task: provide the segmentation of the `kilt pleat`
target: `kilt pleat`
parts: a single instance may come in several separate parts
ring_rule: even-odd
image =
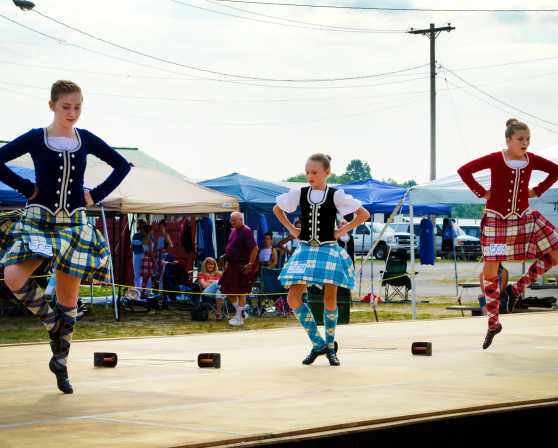
[[[304,284],[308,286],[323,286],[323,284],[332,284],[352,290],[355,286],[355,281],[354,266],[347,252],[336,243],[322,245],[315,247],[305,243],[301,243],[282,270],[279,279],[281,283],[285,288],[295,284]]]
[[[73,276],[79,277],[84,281],[106,281],[108,277],[109,265],[109,248],[100,231],[87,222],[85,211],[78,211],[71,215],[63,212],[53,215],[39,207],[28,207],[22,216],[17,216],[11,219],[0,219],[0,263],[3,267],[34,259],[48,259],[52,270],[63,272]]]
[[[501,261],[524,260],[540,258],[544,255],[558,248],[558,233],[553,224],[549,221],[538,211],[532,210],[521,216],[513,215],[507,218],[503,218],[495,213],[487,211],[481,221],[481,243],[484,261]]]

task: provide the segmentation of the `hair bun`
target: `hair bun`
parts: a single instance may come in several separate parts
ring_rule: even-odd
[[[511,126],[519,123],[519,120],[518,120],[514,118],[511,118],[506,121],[506,127],[510,127]]]
[[[326,155],[327,158],[330,162],[332,159],[333,158],[329,155]]]

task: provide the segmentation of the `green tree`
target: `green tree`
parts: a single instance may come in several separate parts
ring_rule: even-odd
[[[382,182],[401,187],[408,188],[417,185],[417,182],[414,180],[410,180],[403,182],[399,182],[392,178],[388,178],[386,179],[382,179]]]
[[[371,178],[371,171],[370,167],[368,163],[358,159],[354,159],[349,162],[346,168],[345,175],[349,181],[360,181],[365,180]]]
[[[306,175],[304,174],[297,174],[299,175],[289,177],[284,181],[289,182],[306,182]]]

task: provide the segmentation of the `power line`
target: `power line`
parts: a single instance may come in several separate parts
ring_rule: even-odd
[[[457,84],[453,82],[448,80],[447,82],[451,85],[456,86],[455,90],[460,90],[464,93],[476,99],[481,102],[486,104],[496,109],[504,112],[507,114],[511,113],[509,109],[505,109],[502,107],[493,103],[485,98],[479,96],[465,89]],[[534,122],[534,126],[538,127],[547,131],[554,134],[558,135],[557,131],[540,124]]]
[[[499,99],[493,95],[481,89],[475,85],[469,82],[459,75],[454,72],[450,69],[444,66],[441,66],[448,72],[457,78],[470,87],[476,90],[486,96],[516,111],[535,119],[548,124],[558,127],[558,123],[555,123],[525,111],[519,108]]]
[[[339,89],[362,88],[373,87],[383,84],[361,85],[323,86],[303,86],[295,85],[291,83],[279,85],[269,84],[262,84],[240,80],[217,78],[203,77],[191,75],[157,66],[138,62],[133,60],[109,54],[83,46],[49,34],[23,24],[4,15],[0,14],[0,17],[28,31],[54,41],[59,44],[77,48],[83,51],[114,60],[166,73],[177,75],[184,80],[194,80],[216,82],[236,85],[269,88],[292,89],[299,89],[308,90],[323,89],[327,90],[332,89]],[[394,72],[393,75],[405,75],[405,72],[398,73]],[[407,82],[406,79],[400,82]]]
[[[234,7],[227,5],[220,5],[218,6],[233,10],[275,20],[265,20],[229,13],[222,11],[206,8],[188,3],[178,0],[169,0],[172,2],[184,6],[231,17],[262,23],[272,24],[286,27],[324,31],[355,33],[360,33],[395,34],[393,33],[403,34],[406,30],[397,30],[361,28],[343,27],[332,25],[327,25],[302,21],[292,19],[257,13],[243,9]],[[213,1],[205,0],[210,4],[215,5]],[[285,23],[277,22],[276,20],[285,21],[290,23]]]
[[[128,99],[136,100],[157,101],[182,102],[193,103],[279,103],[302,102],[321,102],[345,100],[367,100],[380,98],[419,95],[429,92],[425,90],[419,91],[394,93],[378,95],[351,97],[349,98],[345,97],[341,98],[337,97],[315,98],[261,99],[262,100],[254,99],[233,99],[227,100],[219,98],[185,98],[175,97],[153,96],[126,95],[121,94],[91,91],[86,92],[88,95],[99,96],[103,96]],[[36,90],[46,91],[48,86],[42,86],[13,82],[2,80],[0,85],[20,87]]]
[[[558,56],[552,56],[548,57],[518,60],[495,64],[491,64],[472,66],[467,67],[455,68],[453,70],[458,72],[490,68],[494,68],[503,67],[514,65],[524,64],[533,62],[537,62],[553,60],[557,60]]]
[[[160,62],[192,70],[210,74],[246,80],[259,81],[303,83],[330,82],[348,81],[357,80],[370,79],[396,73],[406,72],[424,66],[411,67],[390,72],[383,73],[338,77],[314,78],[299,79],[291,78],[274,78],[228,73],[177,62],[172,60],[147,53],[116,43],[82,30],[51,17],[35,9],[31,10],[42,17],[59,25],[103,43],[128,52]]]
[[[265,2],[254,0],[215,0],[219,2],[249,4],[263,6],[279,6],[294,7],[317,8],[334,9],[357,10],[373,11],[394,12],[439,12],[478,13],[507,13],[530,12],[538,13],[551,12],[558,12],[558,9],[448,9],[426,8],[383,7],[378,7],[351,5],[314,4],[302,3],[272,2]]]

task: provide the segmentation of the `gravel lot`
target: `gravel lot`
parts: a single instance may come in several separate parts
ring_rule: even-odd
[[[449,298],[456,298],[455,275],[453,262],[438,261],[434,266],[425,266],[417,264],[417,274],[416,281],[418,298],[423,300]],[[480,273],[482,269],[482,262],[457,262],[457,269],[458,282],[478,282]],[[362,271],[362,278],[361,295],[367,294],[370,290],[371,281],[370,262]],[[374,292],[378,293],[380,273],[385,267],[384,261],[374,260],[373,280]],[[514,263],[508,262],[504,264],[509,271],[512,282],[522,274],[522,263]],[[480,291],[477,287],[464,290],[463,301],[475,301]],[[529,296],[554,296],[558,295],[558,290],[551,290],[535,291],[527,290]],[[545,283],[558,275],[558,268],[554,268],[545,275]],[[357,293],[360,277],[360,264],[357,260],[356,270],[357,282]],[[407,270],[410,272],[410,262]],[[383,289],[379,295],[383,295]]]

